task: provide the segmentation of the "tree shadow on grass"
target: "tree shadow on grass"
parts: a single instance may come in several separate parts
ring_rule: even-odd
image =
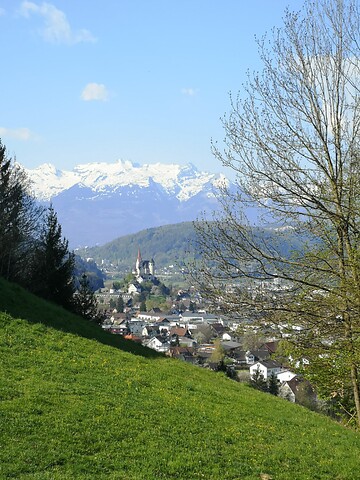
[[[0,278],[0,310],[9,314],[13,317],[24,319],[32,323],[41,323],[52,328],[93,340],[106,345],[120,349],[123,351],[147,358],[159,358],[164,357],[164,355],[130,340],[126,340],[122,336],[111,334],[105,331],[98,325],[71,313],[61,307],[46,301],[28,292],[18,285],[13,283],[8,282]]]

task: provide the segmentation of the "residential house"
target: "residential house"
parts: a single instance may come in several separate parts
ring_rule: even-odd
[[[273,360],[262,360],[264,361],[259,361],[254,364],[250,367],[250,375],[251,377],[255,375],[258,369],[260,375],[261,373],[263,377],[266,381],[273,374],[277,375],[282,369],[281,365],[277,362]]]
[[[151,322],[155,322],[163,318],[163,313],[161,312],[151,313],[153,312],[138,312],[137,317],[140,321],[141,320],[151,323]]]
[[[142,341],[141,337],[135,335],[131,333],[124,335],[124,338],[128,340],[131,340],[138,343],[142,343]]]
[[[277,374],[277,378],[279,382],[284,383],[282,382],[287,382],[291,380],[296,377],[296,374],[288,370],[283,370],[285,371],[282,371]]]
[[[137,294],[141,292],[141,286],[136,283],[130,283],[128,287],[128,293],[131,294]]]
[[[195,348],[197,344],[197,343],[194,339],[184,336],[179,336],[178,338],[177,336],[178,342],[178,344],[181,346]]]
[[[174,347],[170,347],[169,351],[167,354],[171,357],[191,363],[196,363],[197,361],[195,354],[195,349],[190,347],[176,346],[172,346]]]
[[[170,328],[169,335],[170,337],[174,336],[185,337],[191,338],[191,335],[187,327],[183,327],[175,326]]]
[[[223,334],[227,332],[227,328],[225,327],[220,323],[212,323],[211,326],[211,328],[214,332],[214,337],[222,337]]]
[[[215,315],[198,312],[194,312],[186,311],[180,314],[181,319],[181,323],[185,324],[192,323],[205,323],[212,324],[219,323],[219,317]]]
[[[259,348],[268,350],[269,354],[272,355],[275,353],[278,347],[279,343],[279,341],[269,341],[271,342],[266,342]]]
[[[142,330],[142,337],[150,338],[156,336],[160,334],[160,331],[158,327],[157,326],[149,325],[145,325]]]
[[[283,382],[279,387],[279,396],[288,400],[294,403],[302,403],[303,405],[305,401],[308,405],[316,403],[316,394],[310,383],[306,380],[298,376],[294,376],[291,380]]]
[[[248,365],[252,365],[257,362],[267,360],[270,358],[269,354],[267,350],[249,350],[245,351],[241,349],[234,349],[229,355],[239,364]],[[235,343],[237,342],[232,342]]]
[[[135,318],[132,318],[130,322],[127,322],[130,329],[131,333],[137,336],[142,336],[142,332],[145,325],[145,322],[141,321],[139,321]]]
[[[156,351],[165,353],[169,350],[170,346],[170,343],[169,343],[167,338],[162,336],[163,335],[158,335],[154,337],[153,337],[149,340],[144,341],[143,344],[144,345]]]

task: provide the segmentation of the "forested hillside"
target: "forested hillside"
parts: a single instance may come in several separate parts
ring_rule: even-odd
[[[121,271],[133,267],[139,247],[143,258],[154,258],[157,269],[173,265],[180,266],[190,259],[199,257],[199,251],[196,247],[198,240],[194,226],[194,222],[184,222],[175,224],[152,228],[143,230],[135,234],[120,237],[102,246],[76,250],[84,258],[91,257],[100,265],[102,260],[107,260],[118,266]],[[252,227],[254,234],[268,244],[276,245],[283,254],[289,256],[294,250],[301,251],[302,243],[294,237],[290,228],[284,229]]]
[[[102,246],[94,247],[86,249],[80,249],[76,252],[85,257],[92,257],[100,265],[102,260],[105,259],[119,266],[120,269],[124,269],[131,268],[135,262],[139,247],[143,258],[154,258],[157,268],[161,268],[172,264],[176,265],[181,264],[187,259],[192,258],[193,254],[192,246],[195,240],[195,233],[192,221],[181,223],[143,230],[137,233],[118,238]]]

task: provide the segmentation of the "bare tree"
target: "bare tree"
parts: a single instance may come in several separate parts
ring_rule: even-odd
[[[241,314],[246,306],[286,329],[300,356],[305,357],[318,369],[313,371],[313,380],[319,379],[321,370],[334,373],[332,380],[321,386],[323,395],[344,399],[344,390],[350,392],[351,404],[348,410],[360,426],[359,370],[360,360],[360,253],[359,249],[360,219],[360,131],[360,18],[357,2],[352,0],[308,0],[301,12],[286,11],[283,26],[257,42],[263,66],[262,73],[249,74],[247,82],[236,98],[232,97],[230,113],[223,118],[225,146],[213,143],[215,157],[236,173],[236,191],[224,187],[221,201],[224,210],[210,222],[204,220],[197,223],[198,245],[204,260],[201,268],[194,269],[204,290],[226,309]],[[254,227],[243,212],[260,208],[263,213],[261,227]],[[277,292],[266,287],[265,282],[278,282]],[[291,242],[294,252],[284,250],[284,239]]]

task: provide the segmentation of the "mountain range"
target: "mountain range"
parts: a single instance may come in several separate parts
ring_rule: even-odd
[[[224,175],[198,171],[194,165],[160,164],[160,163],[140,165],[120,160],[114,163],[91,163],[78,165],[70,171],[58,169],[50,164],[44,164],[34,169],[24,169],[31,181],[34,195],[41,202],[47,205],[51,202],[57,213],[64,235],[69,241],[71,248],[100,245],[122,236],[148,228],[194,220],[203,212],[208,215],[218,208],[217,194],[221,185],[229,186],[230,182]]]

